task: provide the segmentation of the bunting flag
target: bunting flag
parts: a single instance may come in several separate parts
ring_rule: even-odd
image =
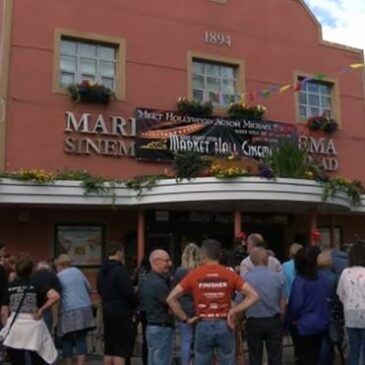
[[[300,82],[296,83],[292,85],[294,93],[295,92],[299,92],[301,90],[301,86],[302,86]]]
[[[261,90],[259,93],[259,94],[262,98],[266,98],[270,97],[271,93],[270,90],[266,89],[265,90]]]
[[[324,80],[329,76],[325,73],[318,73],[316,74],[315,74],[313,78],[316,80]]]
[[[288,84],[288,85],[283,86],[279,88],[279,93],[282,93],[290,89],[290,87],[291,89],[293,85],[292,84]]]
[[[272,93],[276,92],[280,90],[280,87],[278,85],[274,85],[270,87],[269,88],[270,92]]]
[[[246,96],[243,92],[240,96],[239,103],[245,104],[246,102]]]
[[[364,68],[364,63],[357,63],[349,65],[349,67],[353,69],[357,69]]]
[[[312,77],[307,77],[300,81],[295,83],[282,85],[282,86],[277,85],[273,85],[268,88],[256,91],[246,92],[240,95],[235,95],[234,98],[243,104],[246,103],[247,99],[252,103],[257,95],[263,98],[269,98],[273,93],[277,93],[281,94],[291,89],[295,92],[301,91],[305,84],[313,80],[318,81],[322,81],[327,79],[330,75],[341,74],[346,74],[352,70],[361,69],[365,68],[365,63],[354,63],[347,66],[336,72],[333,72],[330,74],[322,72],[315,73]],[[215,93],[211,92],[215,95],[219,105],[224,106],[224,100],[222,92]]]

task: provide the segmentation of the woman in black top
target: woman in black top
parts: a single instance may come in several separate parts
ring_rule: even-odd
[[[57,352],[54,346],[53,341],[45,324],[42,318],[44,312],[60,299],[59,294],[54,289],[49,290],[37,284],[32,280],[31,276],[33,268],[33,262],[29,254],[19,254],[16,259],[16,279],[10,283],[3,304],[1,315],[4,327],[0,334],[4,339],[4,344],[8,349],[12,365],[21,365],[25,364],[25,352],[29,351],[31,355],[33,365],[51,364],[56,360]]]

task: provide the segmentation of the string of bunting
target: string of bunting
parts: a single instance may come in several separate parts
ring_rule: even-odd
[[[312,81],[321,81],[326,80],[329,76],[334,75],[345,74],[353,70],[360,69],[364,68],[365,64],[363,63],[354,63],[338,71],[334,72],[330,74],[320,72],[297,82],[280,86],[278,85],[273,85],[267,88],[257,91],[246,92],[239,95],[235,95],[240,103],[245,103],[247,98],[250,102],[254,102],[256,95],[264,99],[271,97],[272,94],[277,93],[282,94],[289,90],[293,90],[293,92],[299,92],[304,86],[307,82]],[[225,104],[222,91],[214,94],[217,94],[218,102],[221,106]]]

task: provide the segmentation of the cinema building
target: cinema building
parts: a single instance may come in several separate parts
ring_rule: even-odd
[[[106,241],[123,240],[127,243],[128,260],[135,265],[152,247],[166,247],[177,263],[184,243],[191,240],[200,241],[206,236],[217,237],[228,248],[237,232],[261,232],[279,258],[285,258],[288,246],[295,241],[309,244],[311,231],[320,230],[323,240],[335,248],[359,235],[365,238],[365,196],[355,205],[346,193],[339,191],[323,200],[323,185],[311,179],[278,177],[274,180],[252,175],[227,180],[205,175],[176,182],[171,161],[173,153],[192,151],[203,154],[216,153],[217,157],[239,154],[247,160],[261,158],[268,146],[256,144],[261,139],[268,141],[282,137],[295,138],[320,160],[329,175],[365,182],[365,120],[363,54],[360,50],[323,41],[320,24],[302,0],[238,0],[130,1],[0,0],[0,166],[2,173],[0,184],[0,240],[6,242],[10,252],[29,251],[38,259],[48,259],[62,250],[68,252],[77,264],[92,272],[99,265]],[[214,106],[212,117],[179,113],[176,106],[179,96],[199,102],[210,100]],[[255,117],[229,118],[227,114],[229,103],[244,102],[252,106],[263,105],[268,108],[261,121]],[[338,129],[331,133],[307,129],[308,118],[323,115],[336,121]],[[138,189],[137,176],[165,176],[148,189]],[[133,179],[134,185],[113,181],[97,189],[98,180],[85,178],[86,173],[105,179]],[[74,179],[48,181],[49,173],[73,172]],[[105,94],[88,98],[84,94],[99,87]]]

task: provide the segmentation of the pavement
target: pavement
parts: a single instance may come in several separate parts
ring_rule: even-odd
[[[295,365],[294,357],[293,352],[293,347],[289,344],[285,344],[285,339],[284,341],[283,349],[284,351],[284,358],[283,365]],[[86,363],[88,365],[101,365],[102,363],[102,356],[98,355],[90,355],[87,360]],[[142,361],[140,357],[135,357],[131,359],[131,365],[142,365]],[[174,365],[180,365],[180,360],[175,358],[173,364]],[[246,365],[250,365],[248,363],[248,356],[246,352]],[[336,358],[336,365],[340,363],[338,358]],[[265,361],[264,360],[263,365],[267,365],[268,363],[269,362]],[[61,364],[62,362],[58,363]]]

